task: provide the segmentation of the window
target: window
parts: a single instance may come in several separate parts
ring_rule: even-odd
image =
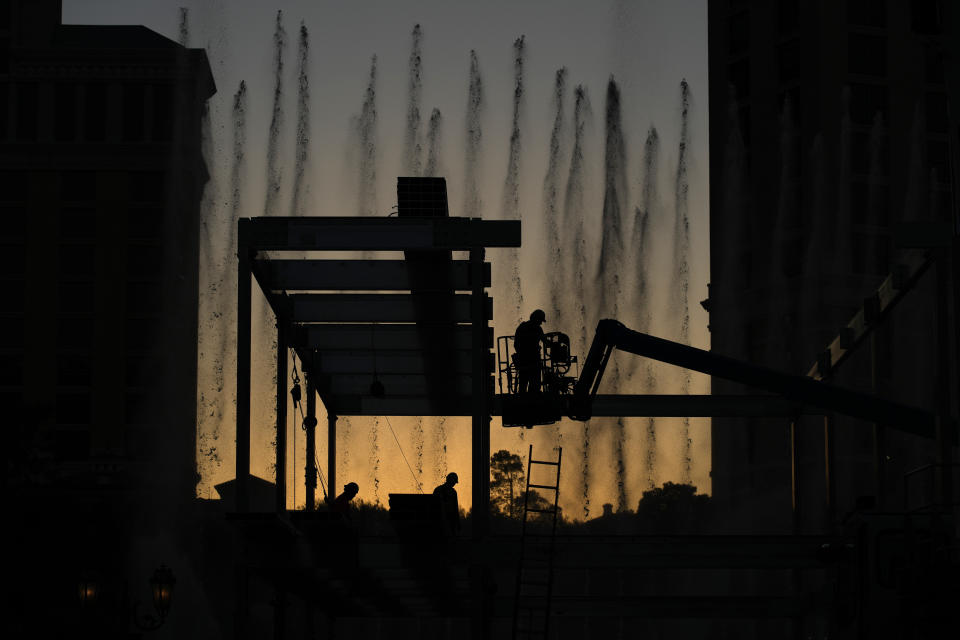
[[[778,26],[780,34],[785,34],[795,32],[799,27],[799,0],[779,0],[777,13],[778,19]]]
[[[123,108],[122,123],[123,141],[128,142],[135,142],[143,140],[145,132],[145,86],[137,84],[123,86]]]
[[[56,423],[60,425],[86,425],[90,423],[91,419],[91,395],[87,392],[59,392],[56,398]]]
[[[913,31],[920,34],[931,35],[939,34],[941,30],[940,23],[940,12],[937,0],[911,0],[911,23]]]
[[[748,98],[750,93],[750,76],[749,59],[743,59],[728,66],[728,76],[729,82],[734,91],[736,100],[742,102]]]
[[[8,128],[9,108],[9,83],[0,83],[0,140],[4,140],[8,138],[9,134]],[[0,73],[4,73],[2,69],[0,69]]]
[[[156,341],[159,325],[156,319],[148,318],[143,318],[134,320],[127,320],[124,333],[125,349],[129,351],[139,350],[148,351],[156,345]]]
[[[146,421],[146,399],[145,394],[129,392],[125,394],[125,422],[130,425],[144,424]]]
[[[90,202],[96,200],[96,192],[97,176],[96,172],[90,171],[66,171],[60,174],[60,197],[62,201],[77,202]]]
[[[74,84],[57,84],[55,91],[55,121],[54,132],[55,140],[59,142],[70,142],[76,140],[77,130],[77,113],[78,109],[77,88]]]
[[[27,142],[36,140],[38,136],[38,85],[34,83],[18,83],[17,88],[17,136],[17,140]]]
[[[949,130],[949,114],[947,97],[945,93],[938,93],[928,92],[925,97],[925,110],[927,131],[946,134]]]
[[[729,26],[729,45],[728,50],[729,54],[734,55],[744,53],[749,49],[750,40],[749,21],[749,12],[743,11],[730,17]]]
[[[23,313],[25,310],[25,282],[22,280],[7,280],[2,283],[3,290],[0,294],[0,312],[7,313]]]
[[[777,55],[779,79],[783,83],[799,79],[802,72],[802,51],[799,39],[794,39],[778,46]]]
[[[57,347],[61,349],[76,349],[89,350],[93,344],[94,326],[93,318],[75,317],[67,317],[65,318],[59,318],[57,322]]]
[[[22,244],[2,243],[0,246],[0,276],[7,278],[10,277],[23,276],[25,269],[25,258],[24,247]]]
[[[19,386],[23,384],[23,354],[2,354],[0,357],[0,385],[9,386]]]
[[[924,70],[926,83],[940,85],[944,84],[945,75],[944,58],[939,46],[935,45],[927,45],[924,50]]]
[[[28,217],[24,207],[18,206],[9,206],[0,205],[0,238],[13,239],[20,241],[25,237],[26,231],[26,221]]]
[[[745,148],[749,157],[749,149],[751,137],[751,115],[749,106],[743,106],[738,111],[738,119],[741,137]]]
[[[156,379],[157,370],[159,365],[155,359],[144,357],[131,356],[126,359],[126,385],[130,387],[145,387],[151,385]]]
[[[950,178],[950,174],[949,147],[947,141],[937,140],[928,140],[926,145],[927,151],[927,161],[931,172],[935,174],[937,183],[944,184],[949,182]]]
[[[0,317],[0,347],[15,348],[23,348],[23,343],[24,323],[22,317]]]
[[[61,354],[57,356],[57,384],[63,386],[89,386],[92,381],[92,369],[89,355],[67,354]]]
[[[130,209],[128,220],[128,236],[131,239],[146,240],[159,240],[162,236],[163,218],[161,209],[149,207]]]
[[[162,293],[158,283],[150,282],[128,282],[126,290],[126,307],[128,315],[152,315],[156,314],[160,311],[162,303]]]
[[[847,0],[847,21],[850,25],[882,28],[886,26],[886,0]]]
[[[66,244],[59,247],[59,270],[62,277],[92,277],[95,273],[95,247],[91,244]]]
[[[887,113],[887,89],[885,85],[875,84],[851,83],[850,88],[850,118],[853,123],[866,126],[872,126],[878,113],[884,122],[888,122]]]
[[[173,87],[167,83],[153,86],[153,115],[152,140],[159,142],[166,142],[172,139],[174,119],[173,115],[174,107],[174,94]]]
[[[854,173],[879,177],[885,176],[887,163],[885,139],[874,131],[861,131],[852,133],[850,137],[851,148],[850,153],[851,169]]]
[[[71,240],[87,240],[95,238],[97,230],[96,217],[96,210],[89,207],[64,207],[60,213],[60,230],[61,238]]]
[[[90,437],[89,430],[85,428],[81,429],[73,428],[64,429],[63,428],[55,430],[55,444],[54,451],[57,458],[61,460],[81,460],[89,457],[90,449]]]
[[[134,172],[129,174],[129,182],[131,193],[130,198],[134,201],[155,204],[164,203],[165,175],[163,172]]]
[[[85,86],[84,123],[84,136],[86,140],[93,142],[101,142],[106,140],[107,106],[107,86],[102,83],[92,83]]]
[[[23,171],[0,171],[0,200],[11,202],[26,201],[28,196],[30,174]]]
[[[850,33],[848,39],[848,72],[857,74],[881,77],[886,76],[886,39],[882,36],[854,33]]]
[[[885,236],[871,234],[855,233],[853,237],[853,267],[855,272],[864,274],[885,275],[889,272],[890,259],[889,238]]]
[[[856,180],[851,182],[850,205],[854,222],[858,224],[879,226],[884,227],[889,225],[888,189],[886,185],[874,180]]]
[[[128,245],[127,262],[127,277],[161,278],[162,262],[162,251],[160,246],[156,245]]]
[[[67,313],[93,313],[95,305],[94,287],[92,282],[61,282],[58,287],[59,299],[59,311]]]

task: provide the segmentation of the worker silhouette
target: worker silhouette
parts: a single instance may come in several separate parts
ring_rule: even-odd
[[[518,387],[517,392],[521,394],[530,393],[539,393],[541,385],[541,365],[540,344],[544,338],[544,333],[541,326],[545,321],[545,313],[538,308],[530,314],[529,320],[523,322],[517,327],[514,338],[515,360],[518,373]]]
[[[447,531],[452,535],[456,535],[460,529],[458,498],[457,493],[454,487],[458,482],[458,476],[454,471],[447,474],[445,482],[434,489],[433,495],[439,497],[441,514]]]
[[[329,508],[330,512],[338,514],[346,520],[350,520],[350,502],[359,493],[359,487],[357,483],[353,482],[348,482],[344,487],[344,491],[331,502]]]

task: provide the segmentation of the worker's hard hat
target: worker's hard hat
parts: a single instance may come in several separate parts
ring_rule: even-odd
[[[458,477],[456,473],[455,472],[451,472],[447,474],[446,479],[449,483],[449,481],[458,482]]]
[[[355,493],[359,492],[359,487],[357,483],[353,482],[348,483],[344,485],[344,490],[347,491],[351,491]]]
[[[538,320],[541,322],[545,322],[546,318],[545,319],[545,314],[543,310],[537,309],[531,313],[530,318],[533,321]]]

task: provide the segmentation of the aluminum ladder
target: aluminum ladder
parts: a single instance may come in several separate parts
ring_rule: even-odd
[[[558,512],[559,484],[563,448],[558,447],[558,456],[556,461],[533,460],[532,443],[529,448],[519,557],[514,604],[512,640],[535,638],[548,638],[553,576],[553,562]],[[554,485],[531,484],[531,470],[533,465],[554,466],[556,473]],[[553,491],[553,508],[532,507],[529,502],[531,488]],[[531,512],[539,520],[538,524],[544,528],[549,524],[549,533],[534,533],[527,530]],[[544,522],[541,514],[546,514],[550,517],[549,523]]]

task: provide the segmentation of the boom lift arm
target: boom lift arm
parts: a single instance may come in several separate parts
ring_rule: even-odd
[[[780,395],[801,404],[808,404],[867,421],[895,425],[904,430],[927,436],[933,435],[934,417],[932,413],[867,394],[840,388],[802,376],[793,375],[726,357],[631,330],[616,320],[604,319],[598,323],[596,334],[569,401],[568,414],[571,419],[585,421],[592,417],[592,404],[613,348],[710,375],[722,378]]]

